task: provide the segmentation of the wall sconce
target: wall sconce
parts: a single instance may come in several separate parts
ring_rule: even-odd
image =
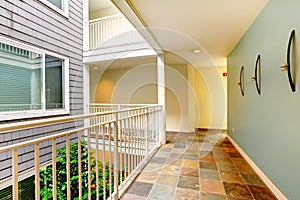
[[[251,77],[251,80],[254,81],[255,81],[257,91],[260,96],[261,92],[261,74],[260,76],[261,72],[261,63],[260,59],[261,59],[260,53],[257,57],[255,65],[255,73],[254,77]]]
[[[288,75],[288,78],[290,86],[292,90],[292,92],[296,92],[295,83],[292,76],[290,61],[290,55],[292,43],[294,39],[295,35],[295,30],[292,30],[291,34],[290,35],[288,44],[287,53],[286,63],[285,63],[281,66],[281,70],[283,71],[287,71]]]
[[[240,79],[238,83],[236,83],[240,86],[240,90],[243,97],[244,95],[244,66],[242,66],[240,70]]]

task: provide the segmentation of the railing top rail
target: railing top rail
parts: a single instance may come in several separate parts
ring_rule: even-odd
[[[80,115],[72,116],[57,117],[44,119],[35,120],[22,122],[18,122],[0,125],[0,134],[3,133],[13,131],[24,130],[24,129],[40,127],[50,125],[63,123],[73,121],[85,119],[93,117],[97,117],[107,115],[109,115],[131,111],[135,111],[135,110],[151,108],[156,107],[161,107],[161,105],[154,105],[150,106],[147,106],[131,108],[120,110],[110,111],[100,112],[89,114]]]
[[[6,151],[18,149],[22,147],[28,146],[40,143],[51,140],[55,139],[69,135],[74,134],[74,133],[83,131],[88,128],[84,127],[82,128],[80,128],[55,134],[54,135],[46,136],[39,138],[34,139],[27,141],[18,143],[3,147],[0,147],[0,153],[2,152],[6,152]]]
[[[104,17],[98,18],[91,20],[89,20],[89,24],[92,23],[93,23],[105,20],[117,17],[122,17],[126,18],[121,14],[116,14],[107,16]]]
[[[99,103],[90,103],[89,106],[109,106],[113,107],[118,106],[129,106],[127,107],[138,106],[140,107],[145,106],[156,106],[159,104],[115,104]]]

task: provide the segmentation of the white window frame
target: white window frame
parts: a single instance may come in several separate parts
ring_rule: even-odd
[[[0,36],[0,43],[3,43],[36,53],[41,54],[45,58],[45,54],[64,60],[63,64],[62,77],[63,81],[62,85],[63,95],[63,108],[55,109],[51,109],[47,110],[45,107],[46,102],[45,97],[45,77],[44,73],[45,69],[44,62],[43,65],[43,79],[42,100],[43,108],[40,110],[32,110],[16,111],[0,112],[0,122],[10,120],[23,119],[39,117],[45,117],[49,116],[69,114],[70,112],[70,101],[69,96],[70,98],[69,89],[69,58],[49,51],[20,42],[7,38]]]
[[[48,1],[46,0],[38,0],[41,2],[52,9],[64,16],[68,18],[69,18],[69,0],[62,0],[64,1],[63,4],[64,2],[63,6],[63,10],[60,9]]]

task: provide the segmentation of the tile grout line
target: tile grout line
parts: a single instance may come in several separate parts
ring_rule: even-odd
[[[197,131],[192,135],[188,134],[184,140],[184,133],[170,134],[167,138],[171,146],[165,146],[165,148],[170,148],[170,151],[166,151],[168,154],[163,151],[161,151],[163,146],[152,157],[164,158],[165,160],[162,166],[153,169],[154,171],[159,170],[152,187],[147,196],[146,199],[150,199],[151,195],[155,187],[163,186],[174,187],[174,194],[168,194],[171,200],[176,200],[177,189],[193,191],[197,191],[198,197],[202,198],[202,194],[206,194],[206,192],[202,192],[201,177],[201,159],[208,155],[210,151],[213,158],[213,162],[218,172],[219,180],[212,177],[207,177],[208,180],[215,180],[220,181],[225,194],[221,193],[209,192],[207,194],[217,195],[221,195],[224,199],[237,198],[245,199],[245,196],[240,197],[236,196],[227,195],[224,183],[226,182],[236,184],[245,185],[250,194],[252,199],[255,199],[254,195],[250,189],[249,185],[245,178],[243,178],[242,173],[238,167],[238,161],[233,158],[240,158],[243,160],[248,161],[242,155],[238,156],[233,153],[239,153],[238,149],[234,146],[226,134],[223,135],[227,137],[218,136],[216,141],[214,137],[215,134],[208,135],[208,133],[197,133]],[[163,175],[168,175],[172,176],[174,174],[169,174],[170,172],[163,173],[164,168],[172,165],[179,168],[179,172],[176,176],[176,184],[165,182],[158,183],[160,177]],[[198,172],[198,191],[184,186],[179,187],[179,181],[181,176],[189,178],[197,178],[197,177],[187,175],[190,173],[194,173],[196,171]],[[222,177],[220,165],[232,165],[237,172],[238,178],[242,180],[242,183],[233,176],[232,180],[225,177],[224,181]],[[182,175],[181,175],[185,159],[187,161],[196,161],[198,164],[198,168],[194,171],[184,170]],[[224,168],[225,172],[231,173],[231,168]],[[203,165],[204,169],[210,169],[210,165]],[[218,160],[222,162],[217,161],[218,157],[224,157],[224,160]],[[181,145],[174,146],[179,143],[185,145],[183,149]],[[255,182],[253,182],[253,186],[261,186]],[[210,160],[204,160],[204,163],[210,163]],[[172,163],[181,160],[180,166],[178,163]],[[208,152],[202,156],[202,152]],[[162,162],[159,159],[155,162]],[[185,163],[185,168],[190,168],[186,165]],[[193,164],[191,168],[195,167],[193,163],[190,164]],[[221,154],[217,154],[219,150]],[[204,142],[207,146],[203,145]],[[203,141],[201,140],[203,135]],[[179,157],[176,156],[177,153]]]
[[[235,167],[236,168],[239,175],[243,182],[247,188],[251,195],[253,200],[255,200],[255,199],[249,187],[248,186],[248,185],[244,179],[241,175],[241,173],[236,164],[230,155],[229,153],[229,157]],[[227,134],[226,137],[228,140]],[[230,143],[233,145],[231,142]]]

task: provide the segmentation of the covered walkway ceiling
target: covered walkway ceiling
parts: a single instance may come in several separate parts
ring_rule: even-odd
[[[179,55],[189,62],[199,67],[204,66],[227,66],[226,57],[244,34],[267,3],[269,0],[208,0],[189,0],[187,1],[177,0],[111,0],[135,26],[138,27],[136,20],[128,11],[127,7],[134,11],[138,18],[146,27],[150,27],[149,31],[161,49]],[[91,4],[98,5],[102,0],[91,0]],[[173,63],[171,62],[173,56],[169,56],[169,63]],[[197,49],[202,51],[199,53],[193,53]]]

